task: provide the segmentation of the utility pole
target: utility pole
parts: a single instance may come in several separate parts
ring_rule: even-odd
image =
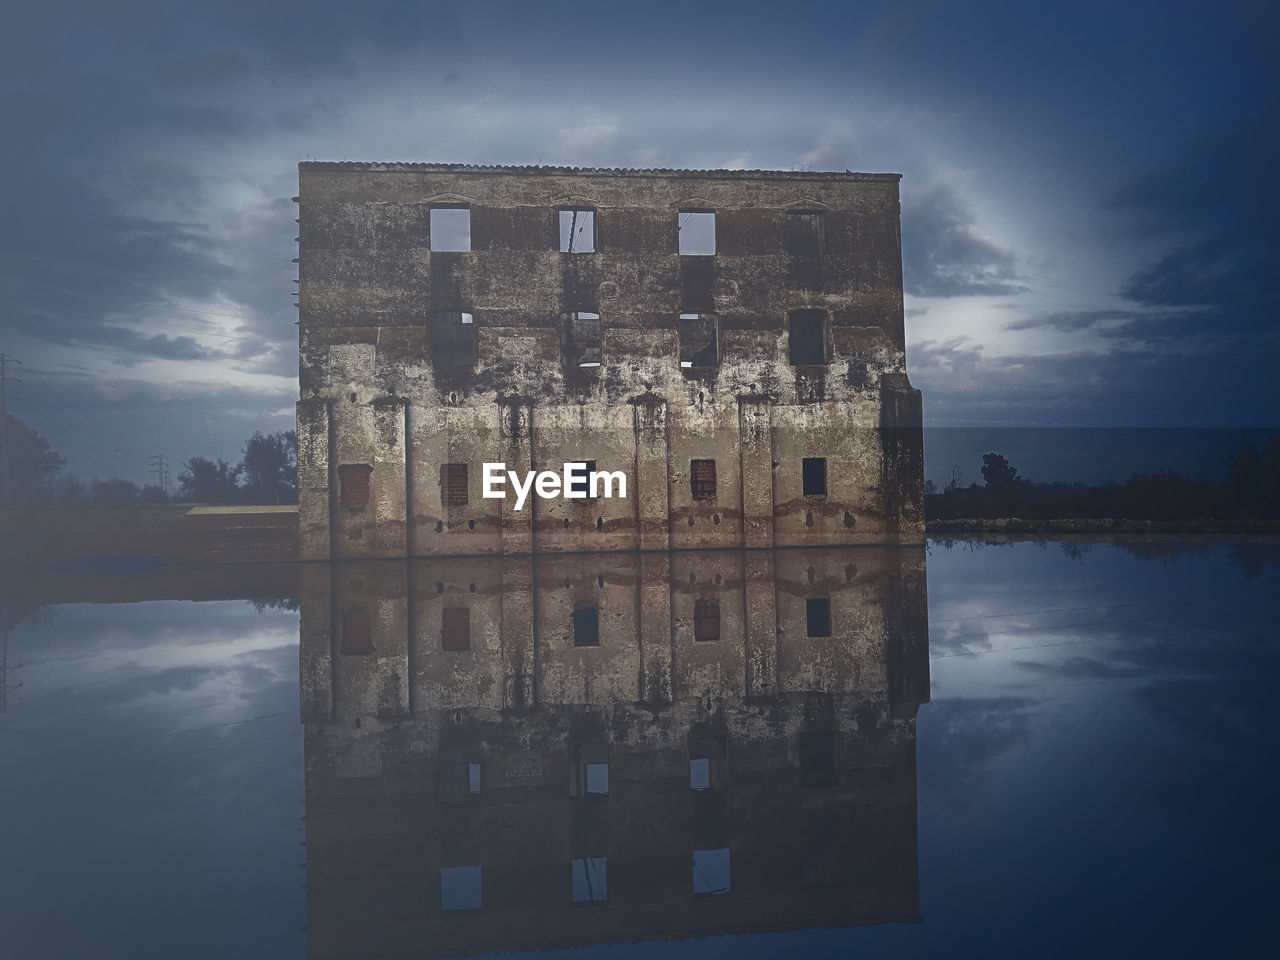
[[[7,386],[10,379],[14,382],[21,382],[15,378],[8,378],[5,367],[7,362],[22,364],[18,359],[0,353],[0,506],[7,509],[10,505],[9,451],[8,444]]]
[[[167,468],[167,457],[163,454],[157,454],[147,458],[151,471],[155,473],[157,478],[157,485],[167,497],[169,490],[169,472]]]

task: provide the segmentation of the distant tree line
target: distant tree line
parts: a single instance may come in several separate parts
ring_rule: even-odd
[[[6,413],[7,471],[8,481],[7,502],[0,505],[10,509],[61,507],[113,507],[176,501],[218,504],[285,504],[297,502],[297,436],[293,430],[264,434],[258,430],[244,442],[238,463],[196,456],[186,461],[178,473],[175,489],[168,491],[156,484],[142,485],[120,477],[94,478],[87,481],[65,473],[66,462],[42,435]]]
[[[1280,519],[1280,434],[1273,434],[1260,446],[1246,440],[1224,460],[1225,477],[1219,482],[1188,478],[1169,471],[1134,473],[1127,481],[1094,485],[1035,482],[1021,476],[1005,457],[996,453],[984,454],[981,472],[985,483],[960,486],[958,469],[953,469],[947,482],[941,490],[930,480],[925,485],[926,519],[993,518],[1018,518],[1034,520],[1088,518],[1176,520]]]

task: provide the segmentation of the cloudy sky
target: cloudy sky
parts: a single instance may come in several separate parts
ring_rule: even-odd
[[[290,427],[297,393],[294,284],[298,160],[381,160],[901,172],[910,377],[924,391],[926,424],[937,426],[1264,426],[1277,422],[1277,169],[1279,18],[1272,3],[989,3],[909,2],[806,4],[446,4],[272,0],[205,4],[135,0],[67,2],[8,3],[0,17],[4,254],[0,261],[0,351],[23,361],[10,410],[51,439],[77,474],[147,479],[146,457],[163,452],[175,467],[194,454],[234,459],[249,433]]]

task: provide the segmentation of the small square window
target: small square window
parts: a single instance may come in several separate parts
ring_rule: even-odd
[[[562,314],[562,341],[565,363],[571,367],[596,368],[601,366],[601,326],[599,313],[575,311]]]
[[[440,872],[441,890],[441,909],[445,911],[456,911],[479,910],[482,906],[482,868],[478,866],[442,867]]]
[[[816,211],[792,211],[787,213],[786,228],[786,248],[788,253],[794,256],[822,256],[824,252],[824,226],[823,213]]]
[[[707,315],[695,313],[681,313],[680,318],[680,363],[682,368],[694,368],[713,367],[718,364],[717,344],[715,322]]]
[[[801,786],[806,787],[823,787],[835,785],[837,781],[835,747],[835,734],[829,731],[801,732],[799,744],[801,775]]]
[[[593,762],[584,764],[584,790],[586,794],[602,796],[609,794],[609,768],[607,762]]]
[[[730,874],[730,852],[728,848],[692,851],[693,894],[698,895],[725,895],[731,891]]]
[[[598,646],[600,642],[598,611],[596,607],[581,608],[574,611],[572,617],[574,640],[574,646]]]
[[[431,353],[433,364],[438,369],[469,369],[474,363],[474,318],[471,313],[456,311],[437,311],[432,313],[430,325]]]
[[[791,365],[823,365],[827,364],[825,331],[826,313],[820,310],[797,310],[790,313],[789,345],[790,361]]]
[[[813,638],[826,637],[831,637],[830,598],[822,597],[806,599],[806,635]]]
[[[442,649],[449,651],[468,650],[470,646],[470,608],[462,608],[444,608],[442,616]]]
[[[703,210],[679,210],[678,215],[679,243],[679,255],[694,256],[707,256],[716,254],[715,212]]]
[[[697,459],[691,461],[690,472],[691,492],[693,500],[706,501],[714,501],[716,497],[716,461],[712,459]]]
[[[608,902],[607,857],[577,859],[571,860],[571,885],[572,899],[574,903],[595,903]]]
[[[441,464],[440,476],[441,502],[443,506],[459,506],[468,504],[468,465],[464,463]]]
[[[561,208],[559,214],[560,253],[594,253],[596,248],[595,219],[595,210],[588,208]]]
[[[362,509],[367,506],[370,494],[370,482],[372,467],[366,464],[340,465],[338,471],[341,506],[354,509]]]
[[[690,760],[690,788],[694,790],[709,790],[711,786],[711,757],[697,757]]]
[[[696,599],[694,607],[694,625],[695,641],[718,641],[720,637],[720,606],[717,599]]]
[[[826,458],[802,458],[802,484],[804,496],[823,497],[827,495]]]
[[[470,212],[467,207],[432,207],[430,211],[430,226],[429,249],[434,252],[467,252],[471,251]]]
[[[340,652],[345,655],[368,655],[373,653],[371,619],[366,609],[362,607],[355,607],[343,613]]]

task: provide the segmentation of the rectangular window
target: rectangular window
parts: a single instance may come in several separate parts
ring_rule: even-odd
[[[340,465],[338,471],[341,506],[361,510],[367,506],[370,494],[370,479],[373,468],[368,464]]]
[[[720,637],[720,607],[717,599],[696,599],[694,607],[694,625],[695,641],[718,641]]]
[[[571,860],[571,894],[574,903],[595,903],[608,902],[607,857],[577,859]]]
[[[595,227],[595,210],[588,208],[561,208],[559,214],[560,253],[594,253],[596,240]]]
[[[712,459],[691,460],[690,477],[692,496],[693,500],[712,501],[716,499],[716,461]]]
[[[607,762],[589,762],[584,765],[584,791],[588,795],[606,796],[609,792],[609,767]]]
[[[835,785],[837,781],[835,750],[835,734],[829,731],[801,732],[799,746],[801,773],[801,786],[806,787],[822,787]]]
[[[429,249],[434,252],[467,252],[471,251],[470,212],[468,208],[455,206],[431,207],[429,230]]]
[[[466,764],[467,784],[467,791],[469,795],[473,797],[478,796],[481,792],[481,764],[477,762],[469,762]]]
[[[346,655],[368,655],[373,653],[371,622],[368,612],[362,607],[356,607],[343,614],[340,653]]]
[[[791,312],[789,336],[790,364],[795,365],[823,365],[827,363],[825,329],[826,313],[820,310],[797,310]]]
[[[722,789],[727,786],[727,738],[723,736],[703,736],[690,738],[690,789],[697,791]]]
[[[731,891],[730,876],[730,852],[727,847],[713,850],[692,850],[693,882],[693,893],[697,895],[726,895]]]
[[[715,212],[703,210],[679,210],[678,215],[679,245],[679,255],[692,256],[709,256],[716,254]]]
[[[802,458],[802,479],[803,495],[813,497],[824,497],[827,493],[827,463],[825,458]]]
[[[585,367],[593,368],[601,366],[601,327],[599,314],[590,312],[576,311],[562,314],[562,331],[563,352],[566,364],[571,367]]]
[[[468,487],[468,465],[464,463],[441,464],[440,474],[441,502],[443,506],[456,506],[465,505],[469,502]]]
[[[474,361],[474,319],[471,313],[456,311],[437,311],[432,313],[430,320],[431,359],[437,369],[451,369],[470,368]]]
[[[680,364],[682,368],[692,368],[713,367],[718,364],[717,341],[714,320],[704,314],[692,313],[681,313],[680,318]]]
[[[593,607],[579,609],[574,611],[572,617],[574,640],[574,646],[597,646],[600,642],[598,618],[598,609]]]
[[[477,753],[452,749],[442,749],[438,759],[439,783],[439,797],[442,802],[449,804],[465,804],[478,802],[481,794],[481,762]]]
[[[479,910],[482,906],[482,868],[478,866],[442,867],[440,871],[441,891],[441,909],[445,911],[456,911]]]
[[[831,637],[831,623],[829,597],[818,597],[806,599],[806,635],[811,638],[826,637]]]
[[[468,650],[470,646],[470,613],[469,608],[444,608],[442,616],[442,649],[447,651]]]
[[[792,211],[787,213],[786,228],[786,251],[793,256],[822,256],[824,252],[824,222],[822,213],[815,211]]]

